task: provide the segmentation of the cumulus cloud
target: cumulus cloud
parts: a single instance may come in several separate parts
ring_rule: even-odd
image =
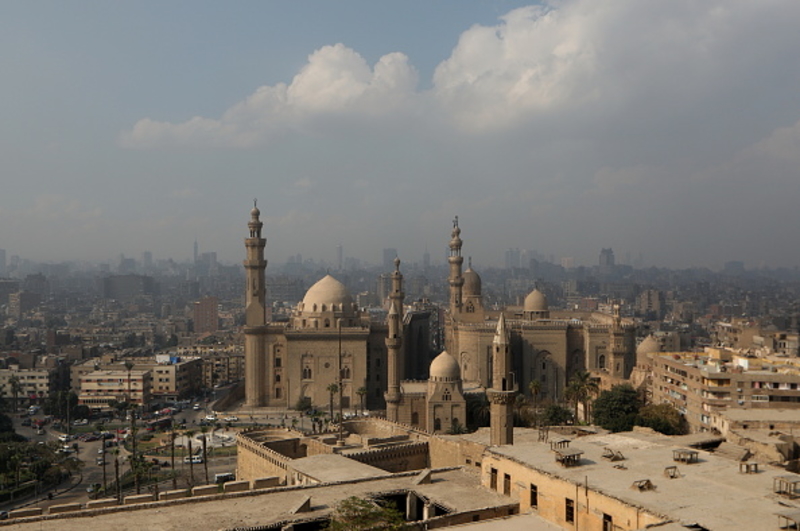
[[[226,111],[220,119],[197,117],[176,124],[145,118],[136,123],[130,131],[123,132],[121,142],[124,147],[147,148],[177,145],[182,146],[250,147],[268,141],[276,135],[303,128],[307,121],[318,117],[348,113],[363,116],[380,116],[392,113],[402,106],[413,96],[418,80],[417,73],[403,53],[392,53],[384,56],[372,67],[355,51],[341,44],[323,47],[310,55],[307,63],[288,85],[262,86],[246,99]]]

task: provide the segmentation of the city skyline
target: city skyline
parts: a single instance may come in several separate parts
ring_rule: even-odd
[[[380,264],[383,248],[397,248],[402,260],[419,261],[427,248],[434,262],[441,261],[451,218],[458,214],[464,233],[464,254],[485,267],[502,266],[507,248],[531,249],[553,258],[572,257],[576,265],[595,265],[601,248],[614,248],[618,262],[643,253],[647,264],[678,268],[701,266],[719,269],[728,261],[743,261],[747,267],[794,267],[800,264],[800,250],[789,244],[800,221],[796,175],[800,138],[799,70],[793,51],[800,43],[793,24],[800,6],[787,1],[763,4],[720,2],[653,5],[632,1],[571,0],[560,2],[406,3],[396,5],[305,3],[301,6],[247,2],[228,7],[210,3],[6,3],[0,6],[0,63],[7,74],[0,111],[4,118],[0,157],[5,189],[0,199],[0,248],[35,261],[101,261],[151,250],[154,258],[191,259],[194,239],[223,262],[241,263],[240,246],[252,198],[259,198],[270,263],[282,263],[295,253],[337,263],[337,244],[349,255]]]

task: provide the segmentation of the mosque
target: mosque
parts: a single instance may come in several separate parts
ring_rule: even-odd
[[[480,275],[470,267],[463,271],[461,229],[455,219],[449,244],[449,303],[445,318],[445,349],[432,360],[427,374],[406,374],[410,367],[426,367],[432,353],[418,347],[419,341],[410,341],[409,319],[404,306],[403,278],[398,258],[392,273],[388,315],[385,322],[372,322],[366,312],[361,312],[344,285],[328,274],[311,287],[286,324],[266,321],[265,272],[267,264],[260,212],[254,205],[248,227],[246,270],[245,381],[245,407],[292,407],[306,399],[319,406],[329,403],[331,384],[341,385],[342,408],[351,408],[362,404],[372,410],[386,410],[386,419],[434,433],[445,432],[466,421],[466,393],[485,393],[507,431],[511,429],[510,405],[518,392],[527,393],[531,382],[538,381],[539,398],[560,400],[571,376],[579,371],[588,371],[600,378],[604,387],[628,378],[635,364],[635,340],[633,326],[616,314],[563,312],[552,316],[545,296],[536,288],[526,297],[522,308],[488,309],[483,306]]]

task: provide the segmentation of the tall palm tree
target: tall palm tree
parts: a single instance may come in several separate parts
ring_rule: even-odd
[[[95,424],[95,430],[101,433],[101,439],[100,439],[102,454],[103,481],[103,485],[104,493],[106,492],[107,488],[106,460],[105,442],[106,440],[102,435],[105,430],[105,426],[102,422]]]
[[[572,377],[565,392],[569,394],[574,402],[575,406],[575,417],[577,422],[578,414],[578,403],[582,404],[584,407],[585,420],[590,418],[589,411],[590,404],[592,397],[596,395],[599,391],[599,387],[595,378],[589,372],[582,370],[578,370]]]
[[[329,393],[329,402],[330,418],[333,419],[334,417],[333,409],[334,399],[334,395],[339,392],[339,386],[335,383],[327,385],[326,389]]]
[[[209,482],[208,468],[207,453],[207,434],[209,430],[207,426],[201,426],[200,430],[203,436],[202,441],[202,451],[203,461],[205,473],[205,479],[207,485]]]
[[[173,486],[173,490],[177,490],[177,477],[175,471],[175,445],[176,433],[174,424],[173,422],[170,438],[171,464],[172,478]]]
[[[356,392],[356,393],[359,397],[360,401],[361,412],[362,416],[365,410],[364,400],[366,395],[367,395],[368,391],[366,387],[360,387]]]
[[[124,365],[127,370],[128,375],[127,376],[127,385],[128,389],[127,398],[127,402],[131,402],[132,397],[131,384],[131,373],[133,368],[135,364],[130,360],[125,360]]]
[[[18,376],[14,375],[8,379],[13,399],[13,412],[16,413],[18,409],[18,398],[22,388],[20,381]]]
[[[194,486],[194,478],[193,465],[194,463],[192,457],[193,457],[192,438],[197,433],[193,430],[189,430],[184,433],[184,435],[187,439],[188,450],[190,470],[190,480],[189,482],[190,486]]]

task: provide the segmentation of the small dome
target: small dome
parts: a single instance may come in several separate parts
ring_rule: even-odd
[[[548,311],[548,304],[545,295],[537,289],[535,289],[524,299],[524,312],[544,312]]]
[[[470,267],[463,273],[464,282],[463,289],[463,296],[481,296],[482,282],[480,275]]]
[[[636,350],[636,355],[644,355],[652,353],[661,351],[661,346],[659,342],[651,335],[649,335],[639,344]]]
[[[255,219],[257,219],[260,215],[260,210],[256,207],[254,206],[250,213],[251,217]]]
[[[431,362],[429,374],[430,374],[430,379],[444,381],[455,381],[460,379],[460,368],[455,358],[445,351],[443,351]]]
[[[339,311],[344,310],[347,314],[352,310],[353,302],[351,295],[345,286],[339,281],[327,274],[326,276],[313,285],[306,293],[302,303],[304,312]]]

